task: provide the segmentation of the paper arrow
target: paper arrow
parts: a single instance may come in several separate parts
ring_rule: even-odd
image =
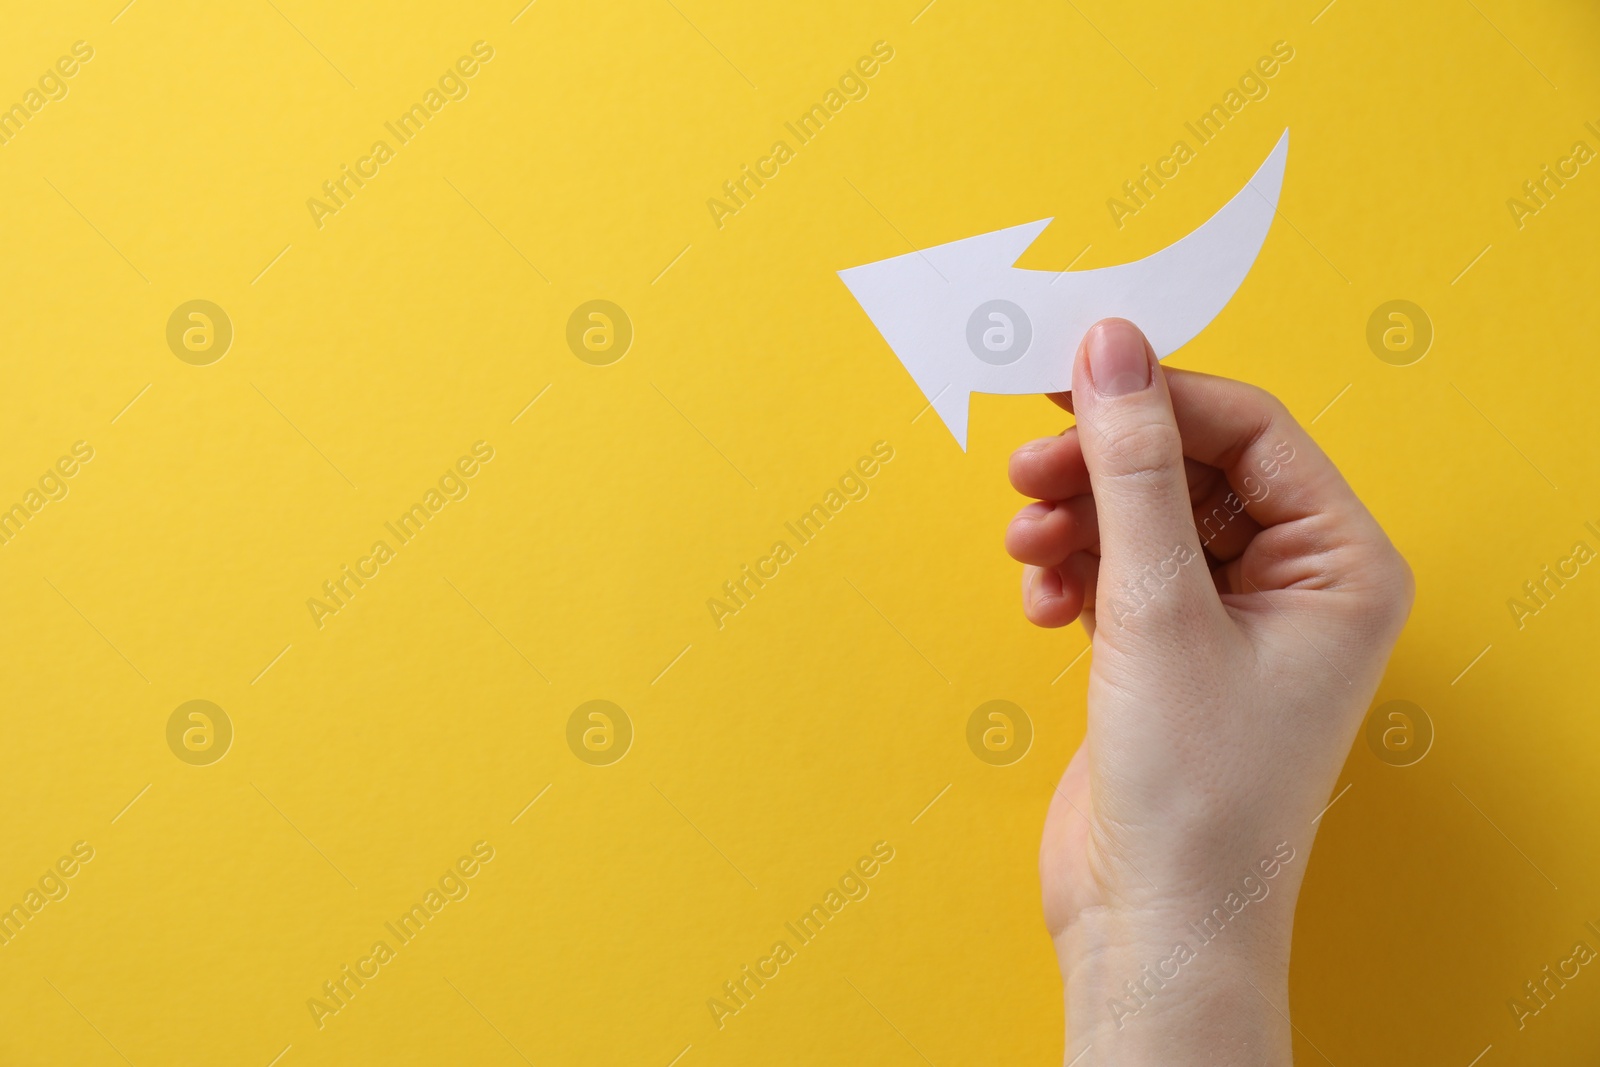
[[[1055,272],[1014,268],[1014,263],[1052,220],[1044,219],[837,272],[965,451],[970,393],[1008,394],[1043,393],[1070,390],[1072,354],[1091,324],[1105,317],[1125,317],[1142,328],[1158,358],[1166,358],[1209,324],[1239,288],[1263,245],[1275,213],[1285,171],[1289,137],[1286,129],[1268,157],[1243,189],[1204,224],[1174,244],[1136,262],[1091,270]]]

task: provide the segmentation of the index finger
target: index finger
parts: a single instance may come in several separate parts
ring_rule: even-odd
[[[1276,397],[1252,385],[1200,373],[1164,368],[1186,457],[1221,470],[1249,513],[1263,528],[1329,513],[1359,523],[1377,525],[1333,463]]]

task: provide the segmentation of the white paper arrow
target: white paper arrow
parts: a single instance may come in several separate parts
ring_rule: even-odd
[[[1239,288],[1263,245],[1276,210],[1285,171],[1288,130],[1244,188],[1203,225],[1167,248],[1132,263],[1090,270],[1055,272],[1014,268],[1014,263],[1052,220],[1044,219],[837,272],[965,451],[970,393],[1027,394],[1070,390],[1073,352],[1091,324],[1105,317],[1123,317],[1139,325],[1159,358],[1166,358],[1209,324]]]

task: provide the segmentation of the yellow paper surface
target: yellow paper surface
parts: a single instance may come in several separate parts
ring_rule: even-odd
[[[1292,988],[1298,1062],[1356,1064],[1591,1062],[1600,1043],[1600,976],[1586,967],[1521,1023],[1507,1002],[1600,934],[1594,655],[1600,580],[1573,549],[1600,550],[1594,411],[1600,163],[1573,161],[1576,142],[1600,152],[1600,16],[1586,3],[1082,4],[575,2],[423,4],[73,0],[6,7],[0,61],[1,193],[0,506],[19,505],[0,550],[5,747],[0,904],[24,909],[0,948],[0,1062],[98,1064],[593,1063],[597,1064],[1056,1063],[1063,1045],[1059,979],[1037,906],[1036,847],[1049,790],[1084,731],[1082,632],[1030,629],[1000,537],[1017,501],[1003,475],[1010,449],[1067,421],[1039,397],[975,397],[970,452],[963,455],[833,272],[921,247],[1054,215],[1024,267],[1097,267],[1145,256],[1189,232],[1235,192],[1286,127],[1294,132],[1279,221],[1237,298],[1172,364],[1252,380],[1281,396],[1346,472],[1417,570],[1418,605],[1378,698],[1420,706],[1435,734],[1423,760],[1401,768],[1359,740],[1320,830],[1297,923]],[[1022,758],[998,767],[968,747],[969,718],[995,699],[1021,707],[1032,735]],[[1373,311],[1399,299],[1421,308],[1434,336],[1425,357],[1380,359],[1366,339]],[[876,847],[892,854],[808,944],[786,931]],[[794,953],[734,1014],[707,1004],[781,941]],[[1181,141],[1194,155],[1130,212],[1107,205]],[[787,530],[833,490],[841,504],[809,543]],[[1206,144],[1187,128],[1233,91],[1240,105]],[[592,300],[622,309],[632,341],[616,360],[617,318],[568,320]],[[833,91],[839,105],[804,143],[788,128]],[[416,905],[428,920],[405,941],[389,929]],[[426,520],[404,540],[388,528],[416,504]],[[1279,41],[1293,57],[1240,86]],[[421,127],[388,128],[418,104]]]

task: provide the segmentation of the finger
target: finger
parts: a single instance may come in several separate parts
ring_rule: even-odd
[[[1022,579],[1022,599],[1024,616],[1038,627],[1055,628],[1067,625],[1075,619],[1081,607],[1081,592],[1067,587],[1056,568],[1043,568],[1029,565],[1024,568]]]
[[[1023,611],[1029,621],[1041,627],[1058,628],[1072,623],[1082,613],[1086,594],[1091,589],[1098,561],[1088,553],[1076,553],[1059,566],[1048,568],[1025,566],[1022,579]]]
[[[1229,566],[1229,581],[1238,590],[1296,585],[1365,587],[1395,582],[1403,564],[1380,527],[1327,456],[1276,398],[1254,386],[1193,372],[1170,371],[1165,374],[1187,455],[1220,469],[1242,502],[1244,514],[1264,529],[1250,540],[1240,566]]]
[[[1072,396],[1070,391],[1064,392],[1046,394],[1053,403],[1070,413],[1074,411]]]
[[[1214,575],[1218,589],[1220,594],[1241,594],[1259,592],[1265,579],[1258,575],[1256,581],[1248,581],[1245,572],[1245,559],[1241,556],[1219,567]],[[1269,582],[1268,587],[1273,587]]]
[[[1087,553],[1081,553],[1071,557],[1061,566],[1082,586],[1082,600],[1079,612],[1079,619],[1092,642],[1095,628],[1097,590],[1100,562],[1098,555]]]
[[[1165,382],[1148,343],[1132,322],[1108,318],[1091,327],[1080,347],[1072,381],[1080,441],[1096,501],[1101,549],[1099,616],[1121,621],[1136,617],[1151,630],[1166,629],[1174,616],[1222,611],[1202,557],[1190,497],[1183,445]]]
[[[1334,465],[1275,396],[1245,383],[1189,371],[1169,370],[1164,373],[1187,457],[1220,469],[1244,500],[1246,510],[1263,528],[1338,509],[1348,512],[1365,510]]]
[[[1090,477],[1084,461],[1077,427],[1069,427],[1062,434],[1038,439],[1018,447],[1010,457],[1008,472],[1013,487],[1026,496],[1045,501],[1064,500],[1090,491]],[[1214,467],[1185,458],[1185,471],[1192,501],[1197,504],[1223,477]]]
[[[1098,529],[1092,495],[1085,494],[1055,504],[1040,502],[1025,506],[1010,523],[1005,536],[1006,551],[1019,562],[1047,567],[1056,566],[1078,551],[1098,551]]]
[[[1221,562],[1227,562],[1240,556],[1262,528],[1245,510],[1245,502],[1220,473],[1213,469],[1215,476],[1205,497],[1195,503],[1193,514],[1202,548],[1213,558]]]
[[[1050,501],[1067,499],[1089,491],[1089,474],[1084,464],[1077,428],[1070,428],[1060,435],[1039,439],[1020,446],[1009,458],[1008,472],[1012,486],[1025,496]]]

